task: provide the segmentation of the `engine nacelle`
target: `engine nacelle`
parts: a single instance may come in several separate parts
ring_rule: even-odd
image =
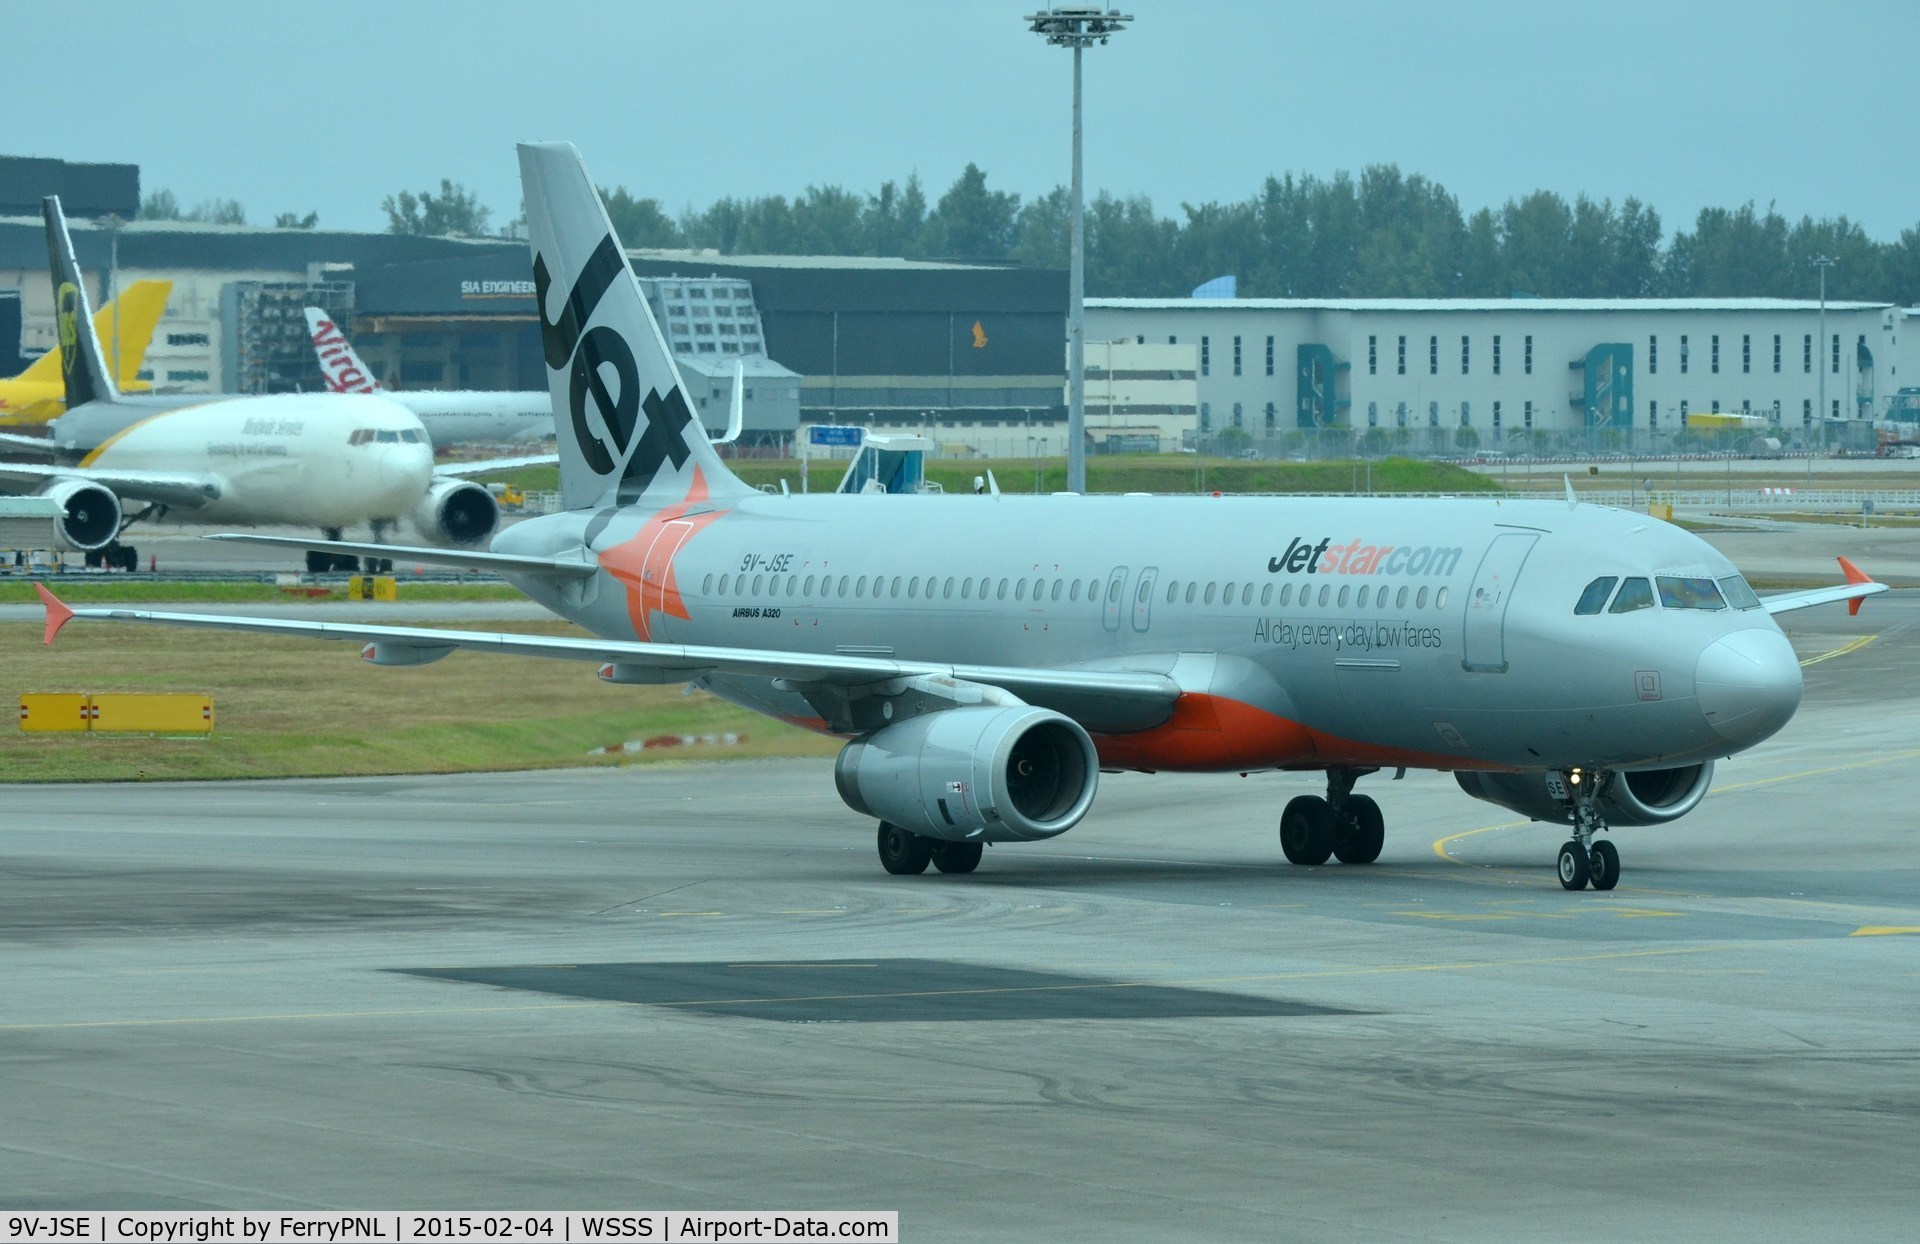
[[[1092,803],[1098,780],[1098,756],[1087,732],[1069,717],[1040,707],[980,707],[944,709],[893,724],[848,744],[836,760],[835,781],[842,798],[853,809],[922,835],[950,841],[1030,841],[1052,837],[1077,825]]]
[[[498,526],[499,512],[497,503],[487,489],[474,482],[462,480],[439,480],[432,483],[415,507],[411,516],[412,525],[430,540],[445,546],[467,548],[486,544]]]
[[[105,547],[117,537],[121,526],[122,510],[116,494],[102,485],[78,480],[58,480],[39,493],[60,505],[62,513],[55,519],[53,533],[58,543],[70,550],[88,552]]]
[[[1609,826],[1637,826],[1670,822],[1693,810],[1707,793],[1714,771],[1713,761],[1667,769],[1616,772],[1597,807]],[[1548,775],[1539,773],[1491,773],[1456,771],[1455,778],[1462,790],[1475,797],[1541,821],[1567,823],[1570,819],[1568,802],[1555,796],[1549,789]]]

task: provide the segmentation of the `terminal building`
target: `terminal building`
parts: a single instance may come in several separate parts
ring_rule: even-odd
[[[1828,302],[1822,341],[1818,302],[1769,299],[1572,300],[1568,299],[1416,300],[1110,299],[1087,301],[1090,419],[1095,408],[1092,366],[1105,342],[1187,347],[1197,351],[1197,434],[1253,444],[1297,445],[1358,437],[1429,453],[1501,446],[1538,448],[1587,444],[1657,448],[1688,428],[1692,414],[1737,414],[1785,444],[1818,441],[1823,377],[1826,433],[1851,447],[1865,447],[1901,388],[1920,384],[1920,310],[1867,302]]]
[[[1052,452],[1061,452],[1065,412],[1062,360],[1068,282],[1063,271],[875,258],[721,256],[713,252],[645,250],[628,255],[707,426],[725,427],[736,360],[748,373],[744,445],[786,451],[803,421],[928,434],[940,444],[1053,429]],[[175,284],[142,377],[169,392],[275,392],[319,388],[323,382],[305,336],[302,307],[318,305],[338,322],[384,385],[397,389],[545,389],[546,383],[527,244],[511,239],[463,239],[147,221],[107,226],[76,217],[69,224],[95,307],[112,284],[157,277]],[[36,214],[0,218],[0,296],[0,331],[17,321],[22,361],[52,348],[56,338],[42,222]]]

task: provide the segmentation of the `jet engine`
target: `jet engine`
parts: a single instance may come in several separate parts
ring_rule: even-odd
[[[77,480],[57,480],[39,493],[57,502],[63,512],[54,522],[54,535],[63,546],[74,551],[89,552],[105,547],[118,536],[123,512],[118,499],[112,491],[98,484]]]
[[[477,483],[461,480],[439,480],[432,483],[415,507],[411,517],[412,525],[430,540],[446,546],[467,548],[485,544],[496,530],[499,514],[497,503],[487,489]]]
[[[1099,772],[1096,750],[1086,731],[1070,718],[1040,707],[980,707],[943,709],[888,726],[847,744],[836,761],[835,780],[841,797],[854,810],[926,836],[949,841],[993,842],[1042,840],[1065,832],[1081,820],[1093,801]]]
[[[1666,769],[1616,772],[1597,806],[1607,824],[1613,826],[1636,826],[1670,822],[1695,809],[1706,793],[1713,777],[1714,763],[1709,762]],[[1549,791],[1549,775],[1540,773],[1491,773],[1456,771],[1456,781],[1467,794],[1541,821],[1566,823],[1570,820],[1568,803]]]

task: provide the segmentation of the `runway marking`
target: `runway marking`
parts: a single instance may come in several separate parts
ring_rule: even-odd
[[[990,987],[966,989],[802,996],[723,998],[664,1002],[594,1001],[506,1006],[413,1008],[378,1011],[321,1012],[0,1024],[0,1032],[18,1032],[182,1026],[239,1023],[271,1023],[322,1020],[401,1018],[428,1016],[531,1013],[572,1009],[649,1007],[676,1009],[773,1003],[780,1004],[1071,991],[1093,989],[1194,988],[1440,972],[1450,972],[1726,953],[1747,953],[1745,946],[1726,944],[1445,962],[1432,964],[1397,964],[1278,973],[1145,981],[1118,981],[1068,985]]]
[[[1755,968],[1727,968],[1723,969],[1703,968],[1626,967],[1625,967],[1614,969],[1623,974],[1663,974],[1695,976],[1700,975],[1768,975],[1770,970]]]
[[[755,970],[768,968],[787,969],[828,969],[851,968],[878,968],[878,963],[851,963],[835,962],[825,963],[803,962],[791,963],[733,963],[726,965],[731,969],[744,969]]]
[[[1445,836],[1434,841],[1432,847],[1434,854],[1443,860],[1464,865],[1466,862],[1453,858],[1446,849],[1448,845],[1461,839],[1499,830],[1526,826],[1534,823],[1530,820],[1512,821],[1461,832]]]
[[[848,909],[842,908],[833,909],[802,909],[784,910],[775,914],[783,915],[841,914]]]
[[[728,914],[720,911],[671,911],[655,913],[662,918],[680,917],[721,917]]]
[[[1863,926],[1853,931],[1849,936],[1854,937],[1885,936],[1920,934],[1920,926]]]
[[[1854,652],[1875,641],[1879,636],[1874,634],[1857,637],[1836,649],[1801,661],[1800,666],[1806,667]]]

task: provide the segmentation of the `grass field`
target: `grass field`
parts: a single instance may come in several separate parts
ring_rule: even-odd
[[[304,591],[296,596],[268,583],[168,581],[137,574],[111,577],[55,576],[46,579],[48,587],[66,603],[78,605],[138,602],[253,603],[281,603],[316,599]],[[452,583],[407,583],[403,578],[399,586],[401,600],[416,602],[518,601],[526,598],[506,584]],[[30,580],[0,580],[0,603],[34,603],[39,599]],[[331,589],[330,596],[317,599],[348,599],[344,586]]]
[[[1501,491],[1498,482],[1455,465],[1388,457],[1368,465],[1358,460],[1306,462],[1245,461],[1175,454],[1092,457],[1087,460],[1088,491],[1095,493],[1149,492],[1162,494],[1225,493],[1327,493],[1402,492],[1480,493]],[[1064,491],[1066,484],[1064,459],[971,461],[938,458],[927,463],[927,478],[951,493],[971,492],[973,479],[991,469],[1001,490],[1007,494]],[[728,464],[743,480],[757,487],[778,487],[783,480],[794,493],[800,492],[800,466],[796,460],[737,460]],[[557,468],[528,468],[497,477],[536,492],[557,489]],[[811,468],[810,487],[815,492],[831,491],[844,471],[846,463],[821,460]]]
[[[591,663],[458,653],[425,668],[379,668],[361,662],[353,644],[76,621],[50,649],[41,645],[38,622],[0,624],[0,705],[13,706],[22,692],[187,692],[212,695],[217,726],[210,740],[22,733],[10,722],[0,754],[0,778],[9,781],[157,780],[430,773],[721,758],[834,754],[840,744],[742,710],[700,692],[682,697],[680,688],[614,687],[599,682]],[[590,757],[590,749],[661,735],[719,735],[731,732],[743,737],[738,746],[698,744],[644,751],[625,757]],[[585,634],[565,623],[517,625],[532,634]]]

